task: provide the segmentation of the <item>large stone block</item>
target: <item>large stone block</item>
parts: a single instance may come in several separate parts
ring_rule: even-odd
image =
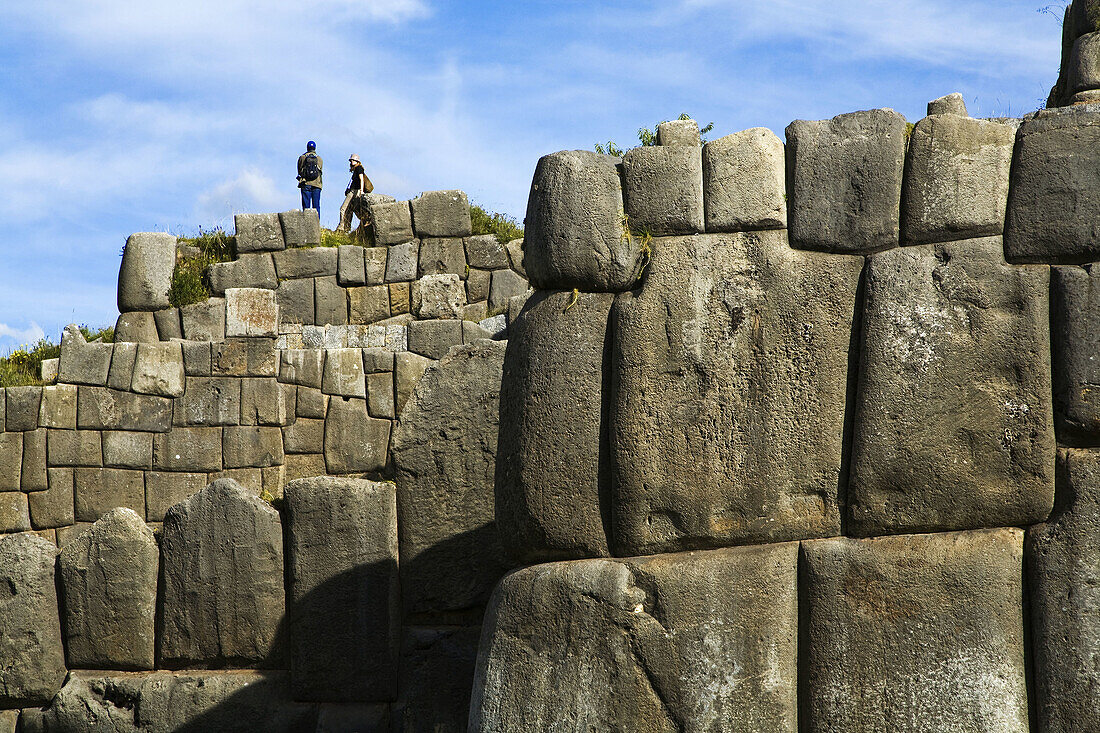
[[[508,301],[513,297],[525,295],[529,290],[528,282],[515,272],[509,269],[497,270],[492,273],[488,301],[488,309],[494,313],[501,312],[507,308]]]
[[[385,280],[388,283],[410,281],[417,279],[419,245],[419,241],[413,240],[403,244],[390,246],[388,250],[388,255],[385,273]]]
[[[369,209],[374,227],[376,244],[384,246],[398,244],[414,239],[410,206],[408,201],[398,201],[373,204]]]
[[[273,337],[277,336],[278,313],[275,290],[252,288],[231,288],[225,291],[226,299],[226,336],[230,338],[237,337]]]
[[[129,470],[106,468],[86,468],[74,469],[74,512],[77,522],[94,522],[108,512],[118,507],[125,507],[133,510],[141,516],[145,516],[145,501],[144,472],[139,470]]]
[[[469,202],[465,193],[458,190],[426,192],[411,200],[410,204],[413,227],[418,237],[466,237],[472,233],[472,229]]]
[[[488,300],[491,277],[491,271],[476,269],[471,269],[468,274],[465,284],[466,290],[466,299],[468,303],[484,302]]]
[[[278,213],[268,213],[266,214],[235,214],[234,221],[236,248],[238,253],[263,252],[282,250],[285,246]]]
[[[101,432],[97,430],[49,430],[47,438],[47,457],[49,466],[86,466],[95,467],[102,466]]]
[[[48,489],[47,470],[47,428],[41,428],[36,430],[23,432],[23,445],[21,469],[19,475],[19,484],[20,490],[27,493],[44,491]]]
[[[702,156],[698,146],[640,146],[627,151],[623,157],[622,168],[623,195],[627,225],[634,233],[645,232],[655,235],[695,233],[703,231],[704,221]]]
[[[41,410],[42,387],[33,386],[6,387],[6,430],[10,432],[35,430],[39,425],[39,418]]]
[[[1100,595],[1097,590],[1100,586],[1100,452],[1069,450],[1060,455],[1059,500],[1049,521],[1029,528],[1027,535],[1027,554],[1039,730],[1051,733],[1064,733],[1100,729]]]
[[[125,508],[110,510],[62,551],[59,564],[66,617],[65,632],[67,659],[70,667],[127,670],[152,669],[154,665],[154,624],[159,556],[159,549],[152,531],[146,525],[143,516]]]
[[[320,349],[288,349],[280,351],[280,364],[279,381],[310,387],[317,388],[321,387],[325,351]]]
[[[389,289],[384,285],[374,285],[365,287],[352,287],[347,289],[349,316],[348,321],[353,324],[371,324],[390,317],[390,304]]]
[[[321,243],[321,231],[318,212],[314,209],[284,211],[278,214],[284,241],[286,247],[312,247]]]
[[[207,271],[207,277],[212,292],[216,295],[223,295],[227,290],[235,288],[254,288],[272,290],[277,288],[278,282],[272,257],[269,253],[257,255],[243,255],[239,260],[211,264]]]
[[[77,386],[66,384],[42,387],[42,399],[38,424],[44,427],[56,428],[73,429],[77,427]]]
[[[15,492],[20,490],[20,475],[22,463],[23,447],[23,434],[19,432],[0,432],[0,491],[8,491]]]
[[[269,467],[283,464],[283,454],[282,431],[277,427],[249,426],[234,426],[223,429],[223,452],[225,468]]]
[[[421,241],[419,252],[418,277],[450,273],[465,278],[467,269],[463,240],[459,238],[426,238]]]
[[[168,432],[155,435],[153,445],[153,467],[158,470],[177,471],[210,472],[222,470],[222,427],[176,427]]]
[[[212,373],[217,376],[277,377],[279,359],[275,346],[275,340],[270,338],[237,338],[214,345],[212,349]]]
[[[363,366],[363,354],[361,349],[356,348],[326,349],[324,373],[322,384],[322,390],[325,394],[364,398],[366,394]]]
[[[917,122],[910,137],[902,202],[902,236],[907,245],[957,240],[1002,234],[1009,188],[1009,173],[1016,130],[1004,124],[949,114],[929,116]]]
[[[117,304],[119,312],[140,311],[153,311],[170,306],[168,294],[176,261],[177,237],[163,233],[136,233],[127,238],[119,271]]]
[[[504,246],[494,234],[471,236],[465,240],[466,258],[471,268],[481,268],[491,270],[509,267],[509,258]]]
[[[368,285],[378,285],[386,282],[387,253],[388,247],[373,247],[364,249],[364,265],[365,283]]]
[[[288,403],[287,388],[294,389],[288,385],[281,385],[273,378],[246,378],[241,380],[241,425],[260,425],[283,426],[294,416],[288,412]],[[291,412],[296,394],[291,393],[289,397]]]
[[[325,423],[324,449],[325,463],[329,474],[348,474],[382,471],[386,464],[392,421],[372,418],[368,414],[366,400],[334,397],[330,401]]]
[[[0,534],[28,532],[33,528],[30,520],[28,495],[17,491],[0,492]]]
[[[152,432],[168,431],[172,422],[172,398],[153,395],[142,395],[99,387],[81,386],[78,391],[77,424],[79,428],[100,429],[116,429]]]
[[[1100,338],[1100,266],[1088,265],[1083,268],[1073,267],[1052,267],[1052,311],[1053,372],[1055,423],[1059,442],[1081,446],[1100,445]]]
[[[159,338],[153,313],[146,311],[121,313],[115,323],[114,339],[115,343],[126,342],[157,342]]]
[[[406,610],[410,613],[457,610],[482,605],[508,566],[495,526],[494,493],[501,383],[506,344],[484,340],[452,351],[421,379],[394,432],[392,454],[397,477],[399,510],[402,518],[401,550],[402,594]]]
[[[453,346],[463,344],[462,327],[462,322],[454,319],[435,319],[437,320],[415,321],[408,325],[408,350],[432,359],[441,359]]]
[[[315,320],[314,301],[314,281],[311,277],[297,280],[287,280],[280,282],[276,294],[280,323],[313,324]]]
[[[679,119],[671,121],[664,121],[657,126],[657,144],[663,146],[682,146],[699,147],[701,143],[701,136],[697,121],[690,119]]]
[[[608,321],[614,295],[536,291],[510,332],[503,373],[495,500],[497,526],[504,545],[519,563],[608,555],[611,489],[604,397],[609,385]]]
[[[340,245],[338,249],[338,262],[337,273],[338,283],[342,286],[364,285],[366,281],[364,265],[365,261],[363,247],[354,245]]]
[[[114,344],[107,380],[107,387],[114,390],[129,391],[132,383],[135,363],[137,355],[137,343],[121,342]]]
[[[851,469],[848,493],[849,531],[857,536],[1022,525],[1044,520],[1053,505],[1055,445],[1052,416],[1047,268],[1005,265],[999,237],[961,242],[905,248],[872,256],[868,267],[858,389],[855,394]]]
[[[273,257],[277,275],[280,280],[312,277],[333,276],[337,275],[338,255],[337,247],[312,247],[304,249],[290,249],[276,253]]]
[[[1081,263],[1100,260],[1100,239],[1096,235],[1096,222],[1100,216],[1100,112],[1092,105],[1040,111],[1037,116],[1024,122],[1018,131],[1005,226],[1005,254],[1012,262]]]
[[[615,392],[609,415],[615,476],[614,537],[618,554],[629,555],[838,535],[843,481],[842,460],[850,345],[863,259],[791,250],[782,231],[661,239],[655,248],[644,289],[618,296],[612,317]]]
[[[541,289],[579,289],[583,291],[623,291],[634,287],[639,273],[639,243],[625,226],[622,188],[617,168],[620,159],[585,151],[564,151],[540,158],[532,183],[525,220],[524,265],[532,284]]]
[[[145,482],[146,506],[146,519],[150,522],[163,522],[166,512],[174,505],[184,501],[204,488],[207,483],[206,473],[192,473],[147,471]]]
[[[330,477],[293,480],[285,489],[289,532],[288,551],[290,594],[291,679],[295,700],[358,702],[385,701],[396,698],[401,614],[398,575],[397,514],[394,484]]]
[[[414,353],[405,352],[395,354],[394,378],[396,402],[395,406],[396,412],[399,416],[405,404],[411,396],[416,385],[424,373],[435,361]]]
[[[458,274],[435,274],[422,276],[413,286],[413,311],[420,319],[451,319],[459,317],[466,302],[465,287]]]
[[[159,310],[154,312],[154,320],[157,330],[159,340],[166,341],[173,339],[182,339],[183,336],[180,318],[180,312],[178,308],[168,308]]]
[[[179,426],[206,426],[235,425],[240,422],[241,408],[241,379],[226,377],[188,377],[186,392],[174,403],[174,425]]]
[[[335,276],[319,277],[314,279],[315,314],[314,321],[317,325],[344,325],[348,323],[348,306],[347,291],[339,286]]]
[[[29,509],[32,526],[36,530],[65,527],[75,523],[74,501],[74,471],[70,468],[48,468],[48,490],[28,494]]]
[[[183,334],[186,339],[193,341],[222,341],[225,337],[225,298],[210,298],[205,301],[181,307],[180,312]]]
[[[102,386],[106,384],[113,351],[113,345],[104,343],[88,343],[76,325],[70,324],[63,329],[60,357],[58,383],[95,385]]]
[[[102,439],[103,465],[109,467],[148,469],[152,466],[152,434],[144,432],[120,431],[104,431]]]
[[[184,358],[185,376],[211,376],[211,366],[212,344],[207,342],[183,341],[181,343]]]
[[[0,584],[5,589],[0,601],[0,691],[0,707],[11,708],[46,705],[63,684],[66,674],[54,574],[57,549],[53,544],[31,533],[0,536]]]
[[[1075,41],[1068,60],[1068,66],[1065,70],[1068,86],[1067,91],[1072,94],[1093,90],[1100,89],[1100,34],[1094,31],[1084,34]]]
[[[889,537],[866,540],[830,539],[803,543],[802,562],[805,634],[802,721],[807,731],[984,731],[1005,733],[1029,731],[1021,580],[1023,531],[1015,528],[950,534]]]
[[[481,627],[456,627],[436,628],[407,626],[403,634],[400,679],[400,695],[394,707],[395,729],[406,731],[431,731],[435,733],[466,733]]]
[[[486,613],[471,707],[469,731],[550,731],[565,719],[574,730],[674,731],[691,730],[797,731],[796,664],[798,630],[797,547],[796,543],[622,560],[586,560],[537,566],[511,573],[498,585]]]
[[[319,419],[299,417],[294,423],[283,429],[283,441],[285,453],[292,454],[323,453],[324,419]]]
[[[783,142],[767,128],[758,127],[735,133],[707,143],[703,146],[702,155],[705,206],[705,226],[707,232],[728,232],[752,230],[787,228],[787,210],[785,172],[785,152]]]
[[[230,478],[214,482],[185,501],[172,507],[165,515],[162,540],[163,589],[163,631],[160,637],[160,659],[165,666],[235,666],[278,667],[283,655],[277,631],[285,613],[283,581],[283,537],[278,511]]]
[[[522,276],[526,278],[527,276],[524,264],[524,238],[512,240],[505,244],[505,248],[508,253],[511,267]]]
[[[840,115],[829,120],[813,121],[796,120],[786,127],[790,238],[793,246],[808,249],[860,254],[896,247],[899,241],[900,201],[906,145],[906,119],[892,110],[877,109]]]
[[[184,367],[182,350],[180,342],[138,343],[130,389],[135,393],[171,397],[178,397],[184,393]]]

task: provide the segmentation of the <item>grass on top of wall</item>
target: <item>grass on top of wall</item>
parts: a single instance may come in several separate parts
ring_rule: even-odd
[[[59,357],[61,352],[60,345],[47,338],[43,338],[32,344],[23,345],[13,350],[7,357],[0,357],[0,387],[7,387],[41,385],[41,365],[44,360]],[[87,341],[113,342],[114,336],[113,326],[94,329],[82,324],[79,328]]]
[[[173,273],[169,296],[171,305],[179,307],[200,302],[209,298],[211,294],[207,286],[204,274],[207,268],[213,263],[231,261],[236,257],[236,244],[235,237],[227,234],[219,228],[204,232],[201,228],[198,236],[178,239],[178,247],[192,247],[197,249],[197,253],[193,251],[189,254],[177,254],[177,262]]]
[[[470,210],[473,235],[479,235],[492,234],[496,236],[499,242],[503,244],[513,240],[523,238],[524,230],[514,218],[499,213],[489,212],[477,204],[470,206]]]

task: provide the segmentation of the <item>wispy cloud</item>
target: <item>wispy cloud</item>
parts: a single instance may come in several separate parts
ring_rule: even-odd
[[[0,339],[9,339],[19,345],[33,343],[44,337],[45,333],[41,327],[36,323],[32,321],[28,327],[21,329],[12,327],[4,323],[0,323]]]

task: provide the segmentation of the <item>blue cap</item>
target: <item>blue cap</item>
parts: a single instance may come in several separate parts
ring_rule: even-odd
[[[317,147],[314,141],[308,141],[307,144],[307,150],[313,150]]]

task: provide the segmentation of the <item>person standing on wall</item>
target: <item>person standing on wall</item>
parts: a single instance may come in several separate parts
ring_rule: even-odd
[[[371,193],[374,189],[372,182],[365,174],[365,170],[357,154],[352,154],[349,158],[349,168],[351,172],[351,180],[345,192],[346,197],[340,209],[340,220],[337,231],[349,232],[353,213],[359,218],[361,232],[365,233],[370,224],[369,219],[369,208],[365,199],[365,195]]]
[[[320,214],[320,197],[322,185],[322,170],[323,162],[321,157],[316,154],[316,145],[314,141],[308,141],[306,152],[299,157],[297,167],[297,174],[298,185],[301,190],[302,209],[315,208]]]

